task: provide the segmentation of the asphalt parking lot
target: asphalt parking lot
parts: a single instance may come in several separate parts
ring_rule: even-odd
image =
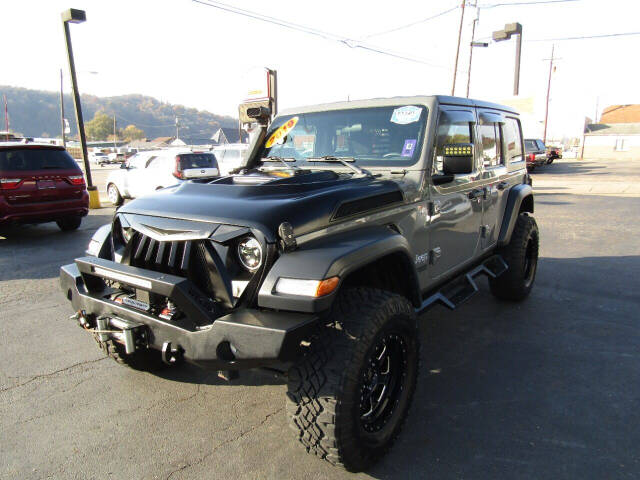
[[[209,373],[188,365],[156,375],[129,370],[104,357],[89,336],[68,319],[72,309],[58,288],[58,267],[82,254],[94,229],[110,220],[113,208],[93,210],[78,232],[62,234],[54,224],[10,228],[0,231],[0,478],[278,478],[335,479],[339,478],[598,479],[640,478],[640,160],[620,162],[563,160],[533,173],[537,219],[541,233],[541,254],[536,284],[530,297],[520,305],[494,301],[483,282],[481,293],[453,313],[437,306],[421,318],[422,363],[417,392],[405,428],[390,454],[368,473],[349,474],[303,453],[288,429],[284,411],[285,381],[263,372],[249,372],[228,384]]]

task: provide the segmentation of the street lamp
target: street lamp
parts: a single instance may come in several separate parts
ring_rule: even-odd
[[[514,81],[514,96],[518,96],[519,90],[520,64],[521,55],[522,33],[522,25],[518,22],[514,23],[506,24],[504,30],[494,31],[492,35],[493,40],[497,42],[510,39],[512,35],[517,35],[516,54],[515,60]]]
[[[86,21],[86,11],[75,9],[64,10],[61,15],[65,37],[65,41],[72,85],[73,97],[77,123],[80,140],[87,183],[87,189],[89,193],[90,208],[100,208],[99,195],[97,189],[93,184],[87,150],[86,138],[79,92],[78,88],[72,47],[69,28],[69,23],[82,23]]]

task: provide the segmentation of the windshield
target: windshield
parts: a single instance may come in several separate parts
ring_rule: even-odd
[[[376,107],[307,113],[279,117],[271,124],[260,158],[275,156],[287,159],[294,158],[298,165],[311,158],[332,157],[354,159],[358,165],[377,166],[413,165],[419,159],[427,114],[427,108],[423,106],[406,105],[402,106]]]
[[[50,169],[54,170],[61,169],[79,169],[78,166],[71,156],[65,150],[38,148],[26,148],[24,149],[16,149],[0,150],[0,171],[4,170],[15,171],[24,171]]]

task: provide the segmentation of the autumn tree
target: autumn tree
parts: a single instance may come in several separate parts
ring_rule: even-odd
[[[86,135],[89,140],[105,140],[111,135],[113,135],[113,117],[108,116],[104,111],[97,111],[94,116],[93,119],[85,124],[85,131]]]
[[[122,136],[125,140],[129,141],[138,140],[145,138],[146,136],[145,132],[141,129],[137,128],[135,125],[131,124],[126,127],[122,132]]]

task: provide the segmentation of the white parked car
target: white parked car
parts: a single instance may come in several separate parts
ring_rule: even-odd
[[[121,168],[110,173],[107,179],[107,192],[109,200],[116,206],[123,204],[123,198],[136,198],[150,194],[159,189],[197,178],[210,178],[219,176],[219,171],[215,156],[210,152],[193,152],[189,150],[180,150],[171,149],[167,150],[146,151],[135,154],[122,164]]]
[[[215,147],[211,150],[215,155],[219,166],[221,175],[228,175],[230,171],[242,165],[244,161],[244,152],[246,152],[248,148],[248,144],[238,143],[236,144],[228,144]]]
[[[109,163],[109,159],[107,154],[100,152],[93,152],[89,154],[91,164],[92,163],[98,165],[102,165],[106,163]]]

